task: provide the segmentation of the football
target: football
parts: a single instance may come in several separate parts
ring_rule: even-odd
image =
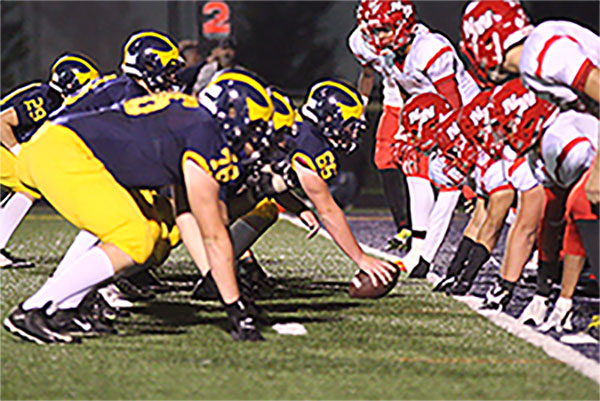
[[[375,299],[380,298],[386,295],[395,287],[402,269],[401,262],[397,262],[397,264],[389,263],[395,267],[395,271],[392,275],[392,281],[385,285],[380,283],[376,286],[373,285],[369,275],[360,269],[354,276],[349,286],[349,296],[352,298],[364,298]]]

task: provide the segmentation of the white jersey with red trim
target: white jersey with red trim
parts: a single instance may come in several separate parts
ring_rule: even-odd
[[[403,101],[398,86],[391,76],[393,64],[393,57],[391,53],[384,55],[377,55],[363,38],[360,29],[356,28],[351,34],[348,39],[348,44],[352,53],[363,67],[369,66],[382,76],[383,90],[383,104],[394,107],[403,107]]]
[[[475,169],[475,191],[478,196],[487,198],[495,192],[504,189],[510,188],[506,173],[506,167],[507,161],[503,159],[495,161],[490,158],[486,153],[481,152]]]
[[[512,188],[519,192],[525,192],[530,190],[539,185],[539,183],[528,163],[525,157],[522,157],[510,162],[505,163],[506,171],[508,182]]]
[[[561,113],[554,122],[544,132],[541,144],[541,155],[537,152],[529,152],[528,161],[538,180],[543,184],[547,186],[551,183],[563,188],[568,188],[575,183],[593,162],[598,144],[598,135],[599,123],[597,118],[586,113],[582,113],[571,110]]]
[[[583,93],[586,78],[593,67],[597,68],[600,62],[600,38],[589,30],[575,23],[564,21],[547,21],[537,26],[529,35],[524,43],[521,55],[519,68],[524,85],[541,97],[547,99],[563,108],[575,108],[580,111],[587,111],[596,114],[597,110],[597,104]]]
[[[419,24],[419,31],[416,35],[405,58],[401,59],[396,57],[392,74],[397,83],[410,95],[429,92],[439,93],[434,84],[453,77],[456,81],[463,106],[470,102],[480,91],[478,86],[465,69],[452,44],[446,37],[438,33],[429,32],[427,28]]]

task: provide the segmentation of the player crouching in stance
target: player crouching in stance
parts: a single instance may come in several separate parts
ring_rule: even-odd
[[[231,334],[234,339],[255,341],[263,339],[248,312],[248,303],[241,297],[235,280],[231,242],[224,221],[223,212],[225,207],[219,196],[221,188],[236,181],[241,176],[240,163],[244,145],[255,132],[262,130],[271,116],[274,107],[265,88],[256,80],[248,78],[243,81],[225,80],[214,93],[213,102],[200,105],[196,99],[183,94],[163,92],[131,99],[94,112],[68,115],[46,123],[23,148],[17,167],[20,180],[26,185],[36,189],[72,224],[97,236],[101,241],[63,269],[62,274],[52,277],[30,298],[15,308],[4,321],[4,326],[13,334],[37,343],[73,342],[75,338],[56,323],[61,303],[74,297],[82,299],[93,287],[134,265],[146,263],[161,232],[159,225],[145,217],[129,193],[128,188],[157,188],[167,185],[184,185],[192,211],[204,240],[208,262],[222,297],[232,329]]]
[[[569,21],[548,21],[533,27],[519,1],[471,1],[465,8],[461,23],[461,35],[466,52],[473,64],[482,69],[493,82],[505,79],[508,74],[518,74],[525,85],[539,96],[547,98],[563,110],[576,110],[597,117],[600,98],[600,71],[598,64],[600,49],[600,38],[589,30]],[[571,236],[573,246],[569,251],[579,258],[565,258],[565,272],[581,270],[583,248],[594,271],[598,274],[598,214],[593,212],[600,200],[600,169],[599,150],[595,149],[594,161],[588,172],[581,177],[582,184],[577,186],[579,190],[571,202],[566,201],[572,208],[567,217],[580,222],[571,226],[590,233],[595,235]],[[597,125],[588,134],[597,138]],[[563,151],[568,154],[570,147],[564,147]],[[583,193],[587,199],[581,198]]]
[[[331,79],[327,79],[318,82],[311,87],[299,114],[297,122],[289,121],[290,127],[296,133],[293,138],[288,138],[287,149],[283,161],[292,167],[293,171],[287,171],[286,176],[274,174],[273,170],[260,170],[264,178],[256,180],[273,184],[267,191],[284,193],[295,186],[300,187],[314,205],[324,227],[344,253],[363,271],[368,275],[374,287],[390,286],[395,272],[395,266],[367,255],[362,251],[350,229],[343,212],[335,202],[326,183],[335,178],[337,171],[337,158],[334,150],[350,153],[358,147],[358,142],[365,129],[363,118],[363,105],[358,91],[345,82]],[[317,219],[304,222],[311,230],[311,236]],[[278,100],[283,103],[286,98],[279,96]],[[281,117],[280,113],[274,113],[274,118]],[[262,235],[264,229],[255,235]],[[304,210],[298,209],[298,215]],[[291,105],[285,107],[291,109]],[[301,219],[311,216],[307,215]]]
[[[0,183],[14,193],[4,202],[0,211],[0,219],[2,223],[0,230],[0,268],[18,268],[33,267],[33,263],[13,256],[5,249],[11,237],[33,204],[41,196],[21,185],[16,176],[16,159],[20,151],[21,145],[30,139],[33,134],[47,119],[50,114],[60,106],[66,98],[72,95],[85,85],[99,76],[98,69],[93,61],[82,55],[73,53],[66,53],[59,57],[52,65],[50,71],[50,79],[47,83],[41,82],[34,82],[14,90],[0,101],[0,121],[1,133],[0,162],[1,168]]]

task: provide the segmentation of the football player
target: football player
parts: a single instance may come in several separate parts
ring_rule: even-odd
[[[11,267],[15,268],[32,267],[33,263],[11,255],[5,248],[12,235],[39,195],[23,186],[17,179],[15,170],[16,160],[22,144],[30,138],[36,128],[40,127],[50,114],[62,104],[65,98],[73,94],[83,86],[99,76],[98,69],[93,61],[83,55],[74,53],[65,53],[55,60],[50,69],[50,78],[48,82],[34,82],[15,90],[0,100],[0,119],[1,133],[0,164],[2,165],[0,183],[10,189],[14,193],[2,204],[1,215],[2,225],[0,229],[0,268]]]
[[[348,38],[348,44],[351,51],[362,67],[357,86],[362,98],[363,103],[366,108],[372,91],[377,73],[381,75],[383,86],[383,111],[379,120],[376,135],[374,161],[380,176],[385,198],[393,217],[397,232],[388,242],[387,248],[409,250],[412,236],[409,206],[407,178],[402,170],[398,168],[394,160],[392,144],[399,125],[399,117],[403,104],[403,100],[400,89],[391,76],[391,65],[372,45],[367,26],[367,20],[366,16],[369,12],[370,0],[361,0],[357,9],[357,26]],[[419,232],[414,234],[422,240],[425,233]]]
[[[123,74],[119,75],[114,73],[106,74],[87,85],[75,94],[67,98],[61,107],[52,114],[53,118],[73,113],[96,111],[121,101],[162,91],[171,90],[178,85],[176,73],[183,65],[183,61],[179,53],[176,42],[166,34],[158,31],[150,30],[143,30],[132,34],[125,43],[123,49],[121,67]],[[64,266],[68,266],[71,260],[78,257],[96,244],[98,238],[83,229],[74,240],[54,274],[60,274]],[[100,291],[112,306],[132,306],[131,302],[122,298],[121,294],[115,286],[111,284]],[[125,284],[131,284],[126,287],[135,290],[140,288],[133,284],[148,276],[148,269],[144,269],[136,274],[126,278],[121,278],[119,282]],[[156,198],[156,194],[137,195],[135,199],[142,203]],[[153,208],[145,204],[144,210]],[[147,290],[146,295],[150,295]]]
[[[165,185],[182,184],[186,187],[190,206],[204,239],[208,261],[221,294],[232,329],[231,334],[235,339],[256,341],[262,339],[248,310],[248,303],[241,298],[235,281],[231,243],[224,222],[224,204],[219,198],[220,188],[240,178],[240,161],[248,137],[263,132],[274,108],[266,90],[260,82],[248,77],[245,81],[225,80],[215,86],[212,101],[202,107],[195,98],[179,93],[164,92],[130,99],[95,112],[67,114],[44,125],[35,135],[35,140],[23,146],[17,167],[20,180],[30,187],[35,188],[68,220],[78,227],[89,231],[100,239],[100,243],[82,254],[58,275],[51,278],[30,298],[15,308],[4,321],[5,328],[18,336],[37,343],[70,342],[75,338],[54,325],[58,304],[72,297],[82,298],[94,286],[135,264],[141,265],[147,261],[161,232],[159,225],[144,216],[126,188],[158,188]],[[58,152],[64,156],[57,160],[49,160]]]
[[[484,71],[491,80],[503,79],[509,74],[518,74],[526,86],[541,96],[547,98],[563,109],[575,109],[597,116],[600,97],[600,72],[597,65],[600,52],[600,39],[592,32],[574,23],[567,21],[547,21],[535,27],[530,22],[520,3],[512,1],[484,2],[472,1],[465,8],[461,24],[462,46],[476,68]],[[585,189],[586,200],[581,199],[570,204],[580,208],[578,226],[588,234],[580,237],[592,265],[598,253],[598,241],[594,233],[598,233],[598,214],[594,212],[600,200],[600,165],[597,153],[589,174],[581,176],[581,187]],[[572,260],[575,266],[582,262]],[[592,134],[597,136],[597,127]],[[597,272],[598,265],[592,267]],[[578,191],[579,197],[584,191]]]
[[[295,112],[290,98],[278,89],[270,86],[269,91],[274,106],[274,110],[268,133],[255,147],[252,157],[254,161],[245,172],[245,179],[240,187],[231,192],[236,192],[227,198],[228,213],[234,254],[238,262],[236,274],[242,290],[248,290],[248,295],[254,296],[264,286],[267,276],[249,250],[253,243],[276,222],[279,214],[279,204],[295,215],[309,228],[308,239],[312,238],[319,230],[319,222],[313,212],[289,189],[293,186],[289,162],[286,160],[290,139],[293,139]],[[200,268],[202,276],[195,286],[191,296],[196,299],[216,299],[218,294],[208,267],[199,249],[194,252],[196,263]],[[181,214],[189,207],[181,204],[177,213]],[[242,72],[235,70],[226,70],[227,75]],[[184,235],[183,242],[195,240]],[[187,247],[196,249],[193,243]],[[216,82],[224,77],[218,76]]]
[[[357,148],[360,137],[366,128],[363,118],[363,107],[359,92],[345,82],[334,80],[322,80],[312,86],[300,111],[296,125],[297,133],[293,139],[293,146],[286,156],[293,169],[293,176],[289,178],[284,174],[265,173],[272,187],[279,187],[278,193],[288,190],[294,185],[301,187],[315,207],[324,227],[344,253],[362,270],[368,274],[374,286],[386,285],[392,280],[391,270],[394,266],[367,255],[361,249],[351,231],[343,213],[332,197],[327,182],[335,178],[337,171],[337,158],[334,150],[350,153]],[[311,228],[310,237],[318,227],[316,218],[314,222],[306,221],[307,226]]]
[[[467,72],[451,43],[444,35],[430,31],[424,24],[417,22],[415,6],[410,0],[396,0],[392,1],[374,0],[367,3],[364,17],[371,40],[376,51],[385,56],[386,63],[391,66],[391,76],[399,85],[402,91],[410,95],[427,92],[439,93],[448,100],[453,109],[469,102],[479,91],[477,84]],[[420,263],[420,257],[427,261],[432,261],[447,231],[450,220],[447,216],[452,214],[461,192],[456,188],[452,191],[444,191],[439,193],[428,219],[428,230],[421,250],[413,241],[413,250],[403,260],[412,277],[425,277],[428,270],[426,263]],[[420,201],[423,196],[415,193],[414,196]],[[422,199],[432,198],[429,196]]]

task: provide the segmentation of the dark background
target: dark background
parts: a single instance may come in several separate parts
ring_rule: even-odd
[[[201,11],[206,1],[54,1],[35,2],[3,0],[0,4],[1,26],[1,91],[3,96],[16,86],[35,79],[48,79],[50,65],[57,56],[66,51],[77,51],[85,53],[97,62],[103,72],[117,70],[121,57],[121,49],[128,36],[136,30],[152,28],[168,32],[176,39],[197,39],[207,52],[212,42],[202,36],[203,17]],[[355,27],[355,1],[227,1],[230,12],[231,33],[238,42],[239,61],[262,76],[269,82],[283,88],[299,99],[312,82],[325,76],[337,76],[356,83],[360,68],[347,48],[347,38]],[[534,23],[550,18],[575,20],[598,33],[599,1],[523,1],[524,5]],[[456,43],[464,1],[416,1],[417,12],[420,19],[434,30],[441,31]],[[352,159],[343,161],[344,166],[359,166],[358,175],[367,190],[378,191],[378,183],[371,160],[373,136],[370,136]],[[377,102],[381,91],[376,87],[367,116],[373,132],[379,110]]]

